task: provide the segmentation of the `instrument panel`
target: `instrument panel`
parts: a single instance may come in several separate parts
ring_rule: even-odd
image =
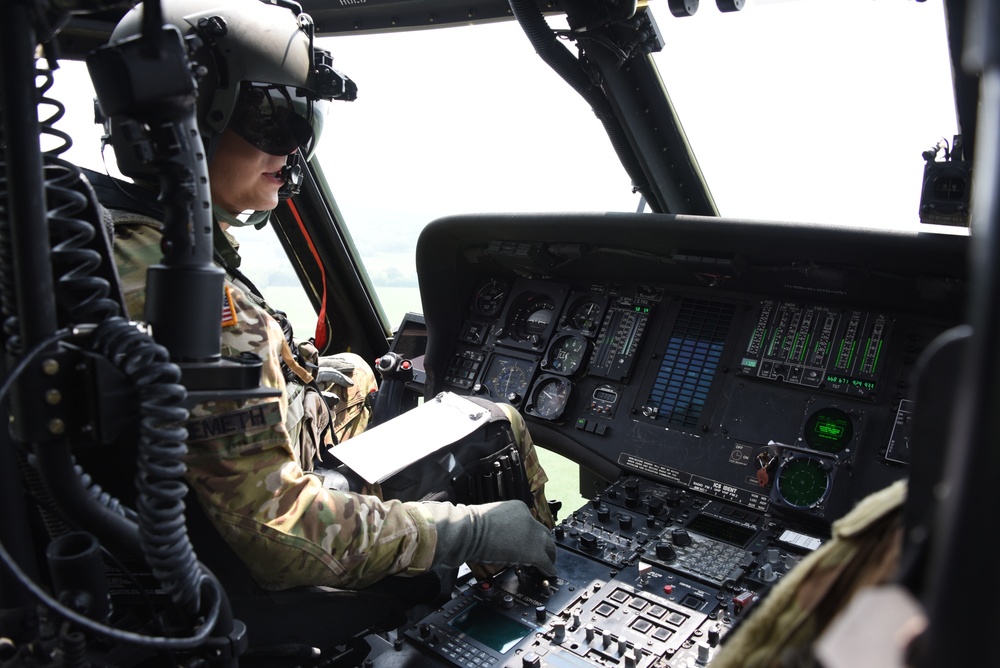
[[[591,501],[562,514],[554,531],[559,577],[550,581],[513,568],[476,583],[408,632],[405,645],[378,650],[374,666],[424,666],[429,657],[446,665],[612,666],[708,665],[724,637],[768,590],[829,537],[830,525],[866,496],[907,475],[912,457],[913,378],[921,351],[959,320],[964,296],[966,239],[660,215],[462,216],[433,222],[422,232],[418,260],[424,302],[428,336],[424,397],[446,390],[511,403],[523,414],[535,442],[581,463],[581,493]]]
[[[511,403],[531,419],[589,444],[627,470],[756,509],[776,508],[822,520],[831,519],[856,497],[859,475],[871,491],[904,471],[885,456],[891,426],[900,407],[914,344],[926,344],[945,324],[884,309],[857,308],[810,299],[789,299],[766,295],[716,294],[649,283],[546,281],[491,276],[477,285],[444,379],[445,388]],[[851,479],[851,491],[837,499],[838,479]]]
[[[467,285],[451,338],[441,343],[434,389],[477,395],[514,405],[526,418],[537,441],[599,457],[626,472],[751,509],[775,513],[824,528],[861,498],[905,475],[909,457],[905,435],[893,428],[910,409],[909,378],[919,351],[956,321],[947,315],[949,299],[942,292],[935,303],[926,299],[922,239],[906,254],[891,254],[881,247],[900,243],[890,235],[835,232],[808,245],[809,261],[789,260],[799,246],[778,242],[785,230],[772,230],[766,225],[732,224],[731,235],[719,237],[671,219],[664,222],[676,237],[651,235],[650,217],[623,217],[618,226],[601,226],[586,243],[479,238],[496,232],[478,220],[457,231],[475,238],[464,251],[451,285]],[[554,239],[579,232],[568,215],[545,231]],[[953,274],[939,278],[946,289],[961,289],[960,254],[955,254]],[[842,264],[848,248],[853,262],[879,263],[879,271]],[[526,237],[543,234],[540,229],[518,228]],[[944,271],[938,246],[936,270]]]

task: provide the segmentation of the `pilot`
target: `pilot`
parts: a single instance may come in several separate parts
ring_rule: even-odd
[[[554,524],[544,494],[545,476],[522,418],[510,405],[498,405],[509,420],[523,458],[534,508],[516,500],[477,505],[408,502],[328,488],[318,476],[309,473],[317,450],[324,444],[325,409],[316,392],[308,392],[310,362],[333,378],[341,407],[333,417],[335,439],[343,440],[362,431],[369,417],[365,402],[376,381],[369,365],[354,354],[316,360],[315,350],[296,346],[283,315],[271,307],[240,271],[236,242],[226,228],[265,222],[289,187],[298,159],[308,160],[319,139],[326,104],[313,63],[312,25],[307,15],[295,15],[290,2],[281,6],[250,0],[163,0],[163,19],[187,34],[198,32],[203,42],[195,61],[206,69],[199,81],[198,122],[209,160],[210,185],[216,224],[217,259],[226,271],[225,292],[233,313],[223,314],[222,355],[256,352],[264,361],[262,384],[283,390],[280,398],[211,402],[194,407],[188,425],[187,479],[213,524],[245,562],[257,581],[267,589],[316,584],[359,589],[392,574],[413,575],[466,563],[493,567],[527,565],[554,576],[555,546],[548,529]],[[109,211],[114,227],[114,252],[131,314],[142,314],[146,268],[160,259],[161,222],[147,215],[120,209]],[[154,180],[147,166],[139,163],[113,130],[119,168],[140,183]],[[126,14],[112,35],[112,43],[141,33],[141,7]]]

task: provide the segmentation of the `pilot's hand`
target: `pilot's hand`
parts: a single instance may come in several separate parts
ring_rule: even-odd
[[[547,528],[533,518],[527,506],[518,499],[481,505],[468,505],[429,502],[424,504],[434,520],[437,533],[437,542],[433,565],[457,568],[466,562],[501,567],[516,565],[531,566],[548,577],[556,576],[555,562],[556,554],[555,544]]]

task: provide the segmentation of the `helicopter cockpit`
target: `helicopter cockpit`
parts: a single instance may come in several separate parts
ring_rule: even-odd
[[[809,0],[657,0],[647,3],[589,0],[258,1],[293,13],[314,40],[330,116],[314,157],[288,166],[289,189],[262,231],[249,224],[235,233],[269,300],[285,302],[293,325],[323,351],[351,350],[376,364],[385,419],[422,410],[441,395],[506,403],[523,418],[549,473],[557,577],[513,567],[489,574],[464,567],[453,582],[393,576],[362,590],[262,588],[197,508],[183,482],[182,406],[204,401],[267,396],[256,360],[220,357],[208,174],[194,116],[198,44],[156,19],[159,2],[145,1],[142,38],[107,49],[108,38],[134,2],[3,0],[0,273],[5,373],[0,395],[10,426],[0,442],[4,520],[0,527],[0,666],[185,665],[615,667],[974,664],[991,651],[969,628],[997,621],[988,583],[988,533],[979,521],[999,451],[990,419],[997,400],[996,174],[1000,13],[991,2],[950,0],[811,5]],[[134,159],[158,179],[159,210],[172,234],[145,324],[128,317],[102,211],[130,199],[128,182],[103,155],[126,133]],[[904,57],[881,45],[892,31],[913,38]],[[809,56],[830,38],[855,55]],[[842,119],[859,108],[869,125],[863,137]],[[74,103],[89,127],[61,130]],[[501,471],[483,473],[477,484],[503,488]],[[445,72],[457,82],[455,94],[435,80]],[[920,137],[894,132],[912,120]],[[208,17],[198,30],[225,30]]]

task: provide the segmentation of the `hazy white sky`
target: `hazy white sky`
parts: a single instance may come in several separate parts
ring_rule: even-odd
[[[667,46],[655,59],[723,216],[899,226],[916,224],[924,151],[944,136],[949,142],[956,131],[941,0],[748,0],[742,13],[721,14],[710,0],[703,1],[695,17],[674,18],[663,0],[650,3]],[[445,214],[476,211],[635,210],[639,202],[599,123],[583,99],[541,61],[516,23],[404,33],[324,39],[337,67],[357,82],[360,96],[352,103],[334,103],[318,155],[375,285],[413,296],[415,281],[412,250],[424,224]],[[96,130],[89,127],[91,93],[81,86],[86,69],[67,66],[57,74],[56,98],[83,104],[85,121],[72,125],[76,145],[68,158],[89,166],[99,165]],[[279,250],[267,230],[243,235],[249,263],[263,283],[281,283]],[[383,291],[383,302],[397,299],[392,290]]]

